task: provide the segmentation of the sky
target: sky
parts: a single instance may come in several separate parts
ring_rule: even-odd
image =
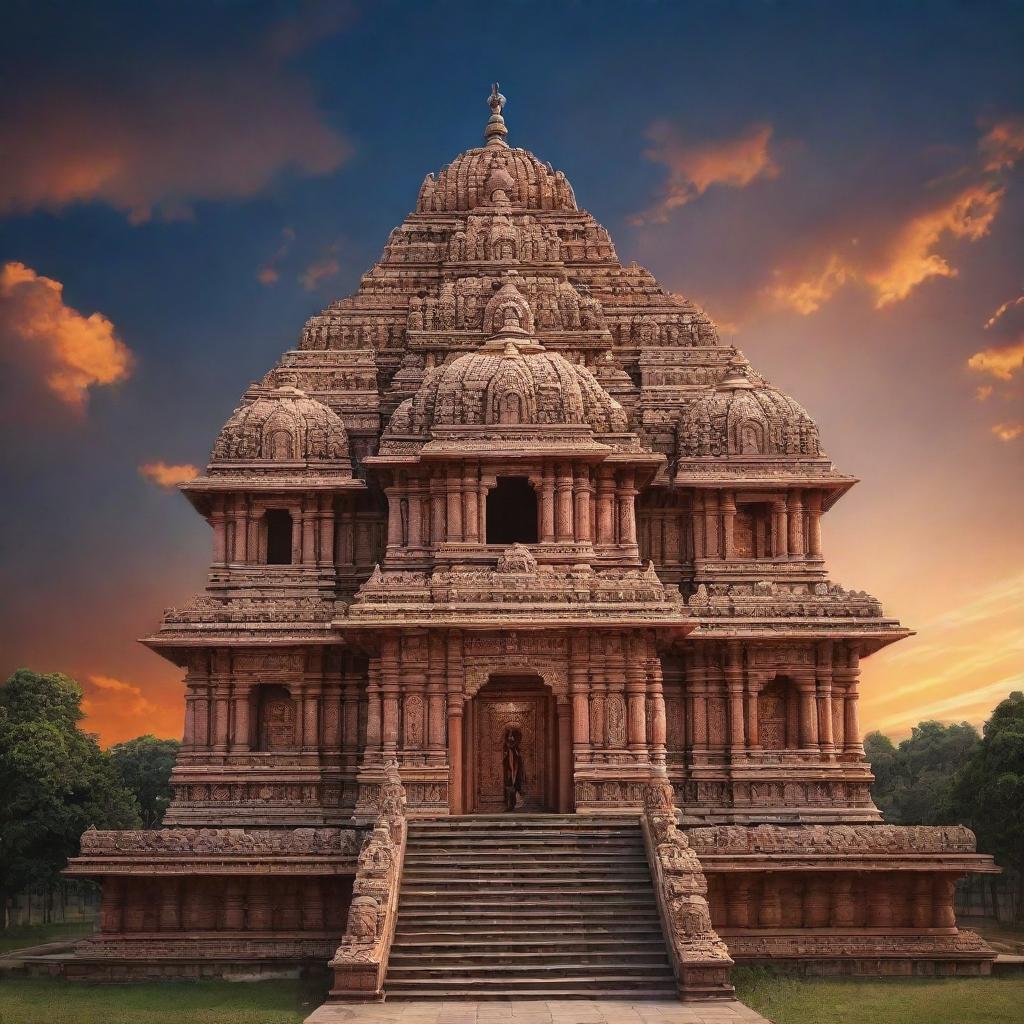
[[[730,2],[282,3],[258,2],[49,3],[8,0],[0,43],[0,468],[6,488],[0,519],[0,669],[64,670],[83,684],[88,727],[109,744],[142,733],[181,735],[181,672],[135,641],[205,583],[210,531],[173,486],[205,461],[217,432],[243,391],[293,345],[306,318],[353,290],[415,200],[422,177],[480,141],[491,81],[501,81],[511,139],[567,173],[580,203],[611,231],[622,261],[646,264],[664,285],[702,304],[760,371],[809,409],[838,468],[862,480],[824,518],[824,547],[834,581],[872,594],[917,634],[863,662],[862,725],[902,737],[921,719],[982,722],[1002,697],[1024,686],[1024,10],[1021,2]]]

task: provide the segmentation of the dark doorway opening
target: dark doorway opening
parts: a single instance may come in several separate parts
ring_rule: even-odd
[[[538,540],[537,494],[526,477],[498,477],[496,486],[488,492],[486,503],[486,544],[507,545],[515,543],[536,544]]]
[[[292,517],[289,511],[284,509],[268,509],[265,514],[267,533],[267,564],[274,565],[286,565],[292,563]]]

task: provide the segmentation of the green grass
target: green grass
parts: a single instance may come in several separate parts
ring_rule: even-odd
[[[0,983],[0,1024],[184,1024],[300,1024],[324,999],[326,995],[324,984],[301,981],[271,981],[251,983],[236,983],[220,981],[144,983],[92,985],[55,979],[9,979]]]
[[[94,928],[94,921],[85,921],[16,926],[0,932],[0,954],[33,946],[65,939],[78,939],[91,933]]]
[[[804,979],[774,975],[763,969],[740,968],[733,971],[733,979],[740,999],[777,1024],[945,1024],[1020,1024],[1024,1017],[1024,975],[1017,974],[983,978],[928,979]]]

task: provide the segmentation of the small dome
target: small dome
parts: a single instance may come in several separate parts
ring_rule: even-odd
[[[279,371],[276,376],[278,386],[271,391],[260,394],[252,401],[237,408],[222,429],[210,457],[213,465],[243,461],[290,463],[318,460],[339,461],[349,465],[349,445],[346,431],[341,418],[328,407],[297,388],[295,375]]]
[[[495,88],[488,99],[491,115],[485,130],[486,146],[468,150],[458,156],[435,177],[432,173],[424,180],[419,193],[417,212],[446,211],[467,211],[481,207],[509,205],[528,209],[577,210],[576,200],[571,186],[563,173],[542,162],[528,150],[509,147],[505,139],[507,132],[502,114],[506,100]]]
[[[678,422],[676,430],[678,458],[773,456],[821,456],[818,428],[809,415],[796,401],[755,374],[741,353],[737,353],[729,365],[728,372],[718,387],[704,392],[687,405]]]

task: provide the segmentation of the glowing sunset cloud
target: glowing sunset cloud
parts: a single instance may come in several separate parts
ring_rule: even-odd
[[[133,360],[132,353],[118,337],[112,321],[98,312],[85,316],[63,301],[63,283],[37,273],[20,262],[7,262],[0,271],[0,343],[4,335],[20,344],[27,359],[41,362],[46,385],[61,401],[77,410],[84,409],[90,387],[117,383],[130,377]]]
[[[142,464],[139,468],[140,474],[161,487],[171,489],[182,483],[195,479],[199,474],[198,468],[190,464],[179,464],[173,465],[160,461]]]

